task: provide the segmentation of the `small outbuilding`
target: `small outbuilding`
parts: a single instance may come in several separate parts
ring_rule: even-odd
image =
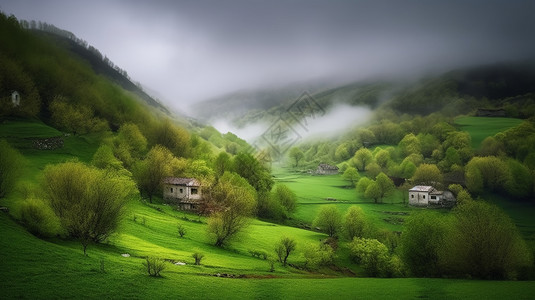
[[[186,178],[168,177],[163,180],[163,194],[164,200],[170,203],[178,204],[179,209],[184,210],[193,211],[197,211],[203,199],[201,191],[201,185],[199,181],[193,178]]]
[[[321,165],[320,163],[316,171],[316,174],[325,175],[338,174],[339,170],[340,169],[336,166],[331,165],[323,163]]]

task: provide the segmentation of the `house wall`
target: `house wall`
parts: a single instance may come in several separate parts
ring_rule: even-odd
[[[165,200],[182,199],[188,197],[188,187],[169,184],[165,184],[163,189],[164,191],[163,195]]]
[[[425,192],[417,192],[409,191],[409,204],[414,205],[428,205],[429,201],[429,193]]]

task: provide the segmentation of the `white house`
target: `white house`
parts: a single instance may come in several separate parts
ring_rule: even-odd
[[[339,170],[340,169],[336,166],[323,163],[320,163],[316,171],[316,174],[327,175],[334,174],[338,174]]]
[[[168,177],[163,180],[163,194],[164,200],[169,202],[176,203],[181,210],[198,210],[200,204],[202,200],[201,185],[199,181],[193,178],[184,178]]]
[[[440,204],[443,199],[443,192],[438,190],[431,186],[415,186],[409,190],[409,204],[416,206],[426,206],[430,204]]]
[[[20,104],[20,95],[17,91],[13,91],[11,95],[11,99],[13,107],[18,107]]]

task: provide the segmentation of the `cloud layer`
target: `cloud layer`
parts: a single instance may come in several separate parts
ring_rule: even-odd
[[[53,0],[49,1],[29,0],[12,1],[0,0],[0,9],[19,18],[44,21],[73,32],[100,50],[138,81],[156,91],[172,106],[185,110],[192,103],[238,89],[260,87],[321,78],[350,80],[380,75],[412,75],[422,72],[447,70],[455,67],[506,60],[532,58],[535,51],[535,2],[522,0],[514,1],[479,0],[463,1],[370,0],[362,1],[325,1],[309,0],[279,1],[124,1],[67,1]]]

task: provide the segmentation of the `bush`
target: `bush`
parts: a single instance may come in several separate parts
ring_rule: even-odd
[[[42,200],[38,199],[29,199],[21,203],[20,210],[20,214],[21,220],[26,228],[33,234],[40,236],[47,237],[54,236],[60,232],[60,226],[59,219],[55,215],[51,208]]]
[[[192,256],[195,260],[195,265],[200,265],[202,260],[205,256],[204,254],[199,252],[196,252],[192,254]]]
[[[323,243],[318,244],[310,244],[306,245],[303,252],[305,259],[305,267],[309,269],[316,269],[322,266],[327,266],[333,264],[334,259],[335,257],[333,248],[327,244]]]
[[[186,229],[182,224],[178,224],[177,226],[177,230],[180,237],[183,238],[186,233]]]
[[[260,250],[248,250],[249,253],[254,257],[261,258],[265,260],[268,258],[268,254],[264,251]]]
[[[147,268],[147,271],[149,275],[154,277],[158,277],[162,276],[160,274],[165,268],[166,267],[165,262],[163,259],[154,257],[146,257],[146,262],[142,264]]]
[[[287,265],[287,260],[290,254],[294,251],[296,247],[296,243],[295,240],[288,237],[282,237],[275,249],[275,251],[278,257],[280,262],[285,266]]]
[[[361,264],[369,276],[378,277],[385,277],[390,273],[390,261],[391,259],[388,254],[388,249],[385,245],[374,239],[354,238],[352,242],[349,245],[351,259],[357,263]]]

